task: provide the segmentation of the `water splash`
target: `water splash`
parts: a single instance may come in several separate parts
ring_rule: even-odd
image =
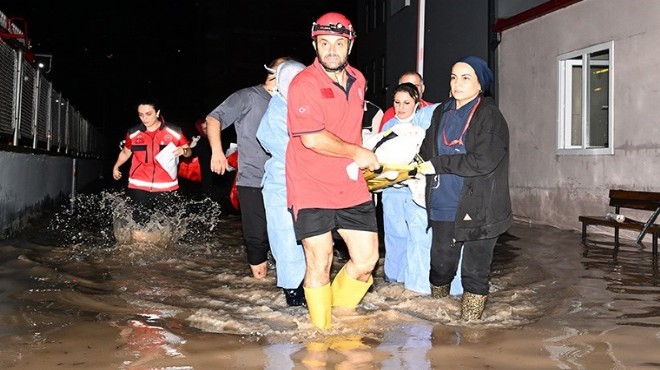
[[[97,194],[78,194],[72,202],[76,207],[63,206],[52,218],[48,227],[49,235],[41,235],[57,247],[65,247],[76,253],[71,253],[71,258],[83,259],[105,256],[109,253],[118,253],[130,263],[145,264],[172,257],[181,257],[180,252],[189,250],[180,246],[198,243],[210,238],[221,221],[222,211],[220,205],[209,198],[191,199],[175,193],[163,200],[162,204],[149,215],[149,219],[142,224],[136,223],[132,216],[135,208],[123,190],[101,191]]]

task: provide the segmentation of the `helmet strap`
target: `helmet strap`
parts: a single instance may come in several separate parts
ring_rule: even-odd
[[[327,68],[326,67],[322,65],[323,69],[327,72],[330,72],[335,73],[343,71],[345,69],[347,62],[346,62],[340,66],[331,69]]]

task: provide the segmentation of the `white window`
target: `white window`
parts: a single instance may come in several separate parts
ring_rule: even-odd
[[[613,87],[612,82],[613,60],[612,56],[613,48],[613,42],[609,42],[558,56],[559,95],[558,100],[558,147],[557,154],[566,155],[614,154],[613,147],[613,99],[612,95]]]

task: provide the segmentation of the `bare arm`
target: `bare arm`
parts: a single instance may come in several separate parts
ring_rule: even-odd
[[[206,118],[208,137],[212,152],[211,161],[211,169],[213,173],[224,174],[227,168],[227,160],[222,149],[221,134],[221,122],[211,116],[207,116]]]
[[[343,157],[350,158],[362,169],[366,169],[375,170],[380,168],[376,155],[371,151],[358,145],[346,142],[341,139],[327,130],[324,130],[316,133],[306,134],[301,136],[301,140],[304,146],[320,154],[336,157]]]
[[[131,156],[132,155],[132,151],[131,150],[124,147],[120,152],[118,156],[117,160],[114,166],[113,167],[113,177],[115,180],[119,180],[122,176],[121,172],[119,171],[119,167],[125,163]]]

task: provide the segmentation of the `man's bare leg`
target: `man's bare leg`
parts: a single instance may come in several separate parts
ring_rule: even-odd
[[[305,252],[306,266],[307,264],[304,282],[304,286],[310,288],[316,288],[329,284],[330,272],[333,256],[333,247],[332,234],[329,232],[324,234],[304,239],[302,242]]]
[[[378,237],[377,233],[373,232],[341,229],[338,232],[345,242],[351,259],[346,263],[345,267],[347,274],[352,278],[364,282],[368,281],[379,258],[378,245]]]

